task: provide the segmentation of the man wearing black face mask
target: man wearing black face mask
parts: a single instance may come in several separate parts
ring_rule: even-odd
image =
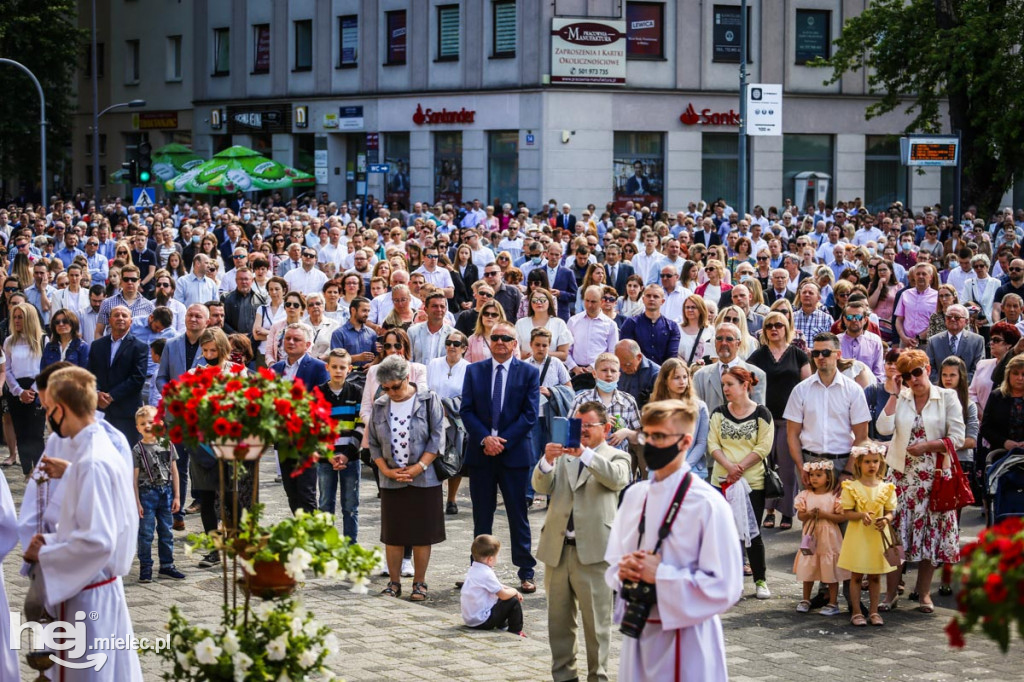
[[[654,472],[651,480],[638,482],[627,490],[612,527],[604,560],[610,565],[604,576],[610,588],[622,592],[624,584],[646,583],[654,588],[655,601],[638,636],[623,638],[619,672],[619,679],[692,679],[727,680],[724,639],[718,614],[727,611],[742,595],[741,547],[730,508],[720,493],[691,473],[684,456],[693,440],[698,411],[695,401],[668,400],[649,403],[642,412],[642,439],[648,468]],[[668,526],[668,535],[659,542],[662,526]],[[678,655],[666,656],[664,652],[675,650]]]

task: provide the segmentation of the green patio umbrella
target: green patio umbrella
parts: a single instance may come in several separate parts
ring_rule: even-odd
[[[272,190],[290,187],[311,187],[315,185],[315,177],[297,170],[265,157],[250,149],[242,146],[233,146],[217,154],[211,159],[164,183],[167,191],[207,194],[232,194],[238,191]]]
[[[172,143],[153,151],[152,156],[154,174],[161,181],[166,181],[190,170],[202,163],[203,159],[186,146],[178,143]],[[126,184],[128,180],[126,171],[122,168],[110,174],[110,181],[117,184]]]

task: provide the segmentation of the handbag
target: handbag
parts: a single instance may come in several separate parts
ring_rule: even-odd
[[[439,481],[443,481],[458,475],[463,468],[464,460],[464,451],[460,448],[452,446],[448,447],[433,460],[435,474]]]
[[[784,493],[784,488],[776,465],[765,461],[764,466],[765,470],[764,479],[764,491],[766,499],[774,499],[783,497]]]
[[[813,533],[817,524],[813,519],[803,526],[803,533],[799,550],[802,555],[810,556],[815,554],[817,545],[816,537]]]
[[[888,564],[893,567],[899,567],[905,560],[905,552],[901,540],[890,523],[881,533],[884,557]]]
[[[963,471],[951,440],[943,437],[942,441],[946,449],[946,455],[951,459],[950,476],[944,475],[939,459],[933,475],[932,487],[928,507],[930,512],[945,512],[957,510],[974,503],[974,496],[971,490],[970,482]]]

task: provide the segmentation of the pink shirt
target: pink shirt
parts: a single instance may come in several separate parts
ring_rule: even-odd
[[[915,288],[906,290],[900,298],[895,310],[895,317],[903,317],[903,327],[905,335],[911,338],[917,338],[928,329],[931,315],[936,311],[937,303],[937,291],[929,287],[922,294]]]

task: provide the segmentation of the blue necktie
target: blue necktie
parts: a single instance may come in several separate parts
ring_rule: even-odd
[[[499,364],[497,370],[494,380],[492,396],[492,429],[497,430],[499,423],[502,405],[503,372],[505,368]]]

